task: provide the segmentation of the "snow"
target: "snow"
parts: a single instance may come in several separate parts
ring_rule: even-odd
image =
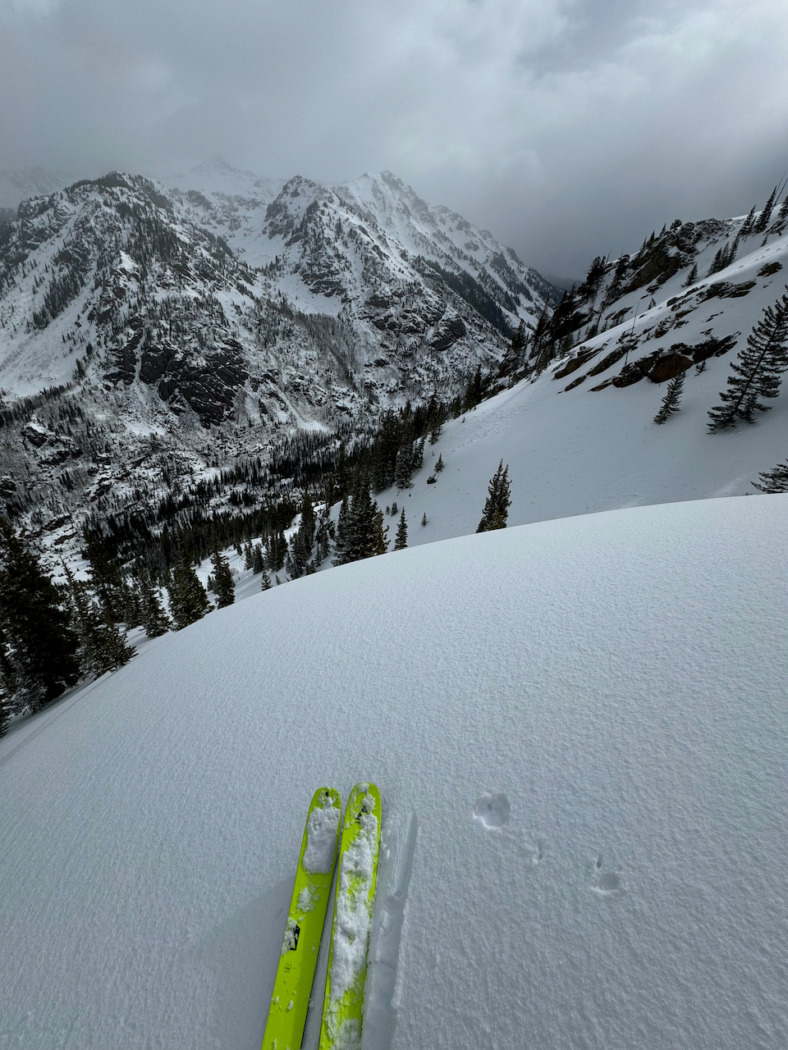
[[[307,844],[303,860],[304,868],[310,873],[327,873],[332,871],[337,848],[337,833],[341,813],[329,795],[327,801],[331,803],[315,807],[311,812],[307,821]]]
[[[785,814],[786,672],[788,497],[755,495],[596,513],[426,545],[304,578],[219,610],[186,630],[150,642],[126,668],[70,695],[0,740],[0,940],[0,1046],[35,1048],[259,1048],[282,939],[305,810],[317,785],[330,783],[346,797],[354,782],[372,779],[382,791],[382,832],[362,1045],[368,1050],[549,1047],[553,1050],[690,1047],[694,1050],[780,1050],[788,1044]],[[322,950],[314,998],[321,1002],[326,958]],[[313,1009],[303,1046],[318,1046]]]

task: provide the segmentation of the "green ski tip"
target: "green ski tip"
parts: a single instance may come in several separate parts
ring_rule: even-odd
[[[279,962],[261,1050],[300,1050],[321,938],[327,912],[337,852],[341,812],[341,798],[334,788],[319,788],[313,797],[308,812]]]
[[[376,883],[381,822],[381,800],[378,788],[374,784],[362,783],[354,787],[347,805],[340,848],[338,875],[319,1050],[356,1050],[360,1048],[368,947]]]

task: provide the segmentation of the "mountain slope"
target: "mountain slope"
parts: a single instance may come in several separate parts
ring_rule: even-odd
[[[781,232],[762,247],[762,235],[743,245],[734,264],[682,290],[691,262],[651,293],[633,290],[612,301],[604,314],[625,313],[624,321],[584,340],[585,324],[573,349],[549,362],[539,377],[522,380],[458,419],[447,422],[436,445],[426,445],[424,465],[408,491],[388,490],[378,495],[379,505],[405,507],[411,545],[474,532],[481,516],[487,485],[501,458],[509,467],[512,488],[511,525],[629,506],[754,493],[759,474],[788,459],[788,384],[751,426],[741,422],[733,430],[710,434],[708,413],[725,387],[731,364],[765,309],[783,294],[788,266],[788,236]],[[679,411],[662,426],[654,424],[671,373],[681,370],[686,377]],[[716,225],[717,235],[700,241],[696,257],[703,273],[729,231],[740,228],[741,219]],[[597,314],[605,296],[604,283],[596,292]],[[446,470],[436,473],[437,456],[441,456]],[[430,523],[424,528],[417,527],[425,513]]]
[[[360,778],[375,778],[384,798],[384,834],[364,1044],[370,1050],[546,1047],[583,1050],[606,1046],[781,1050],[788,1035],[785,995],[784,810],[786,569],[774,552],[785,548],[788,496],[756,496],[609,513],[473,536],[343,567],[256,596],[152,643],[123,670],[65,699],[0,740],[0,882],[3,886],[0,1043],[39,1050],[200,1046],[252,1050],[260,1045],[307,801],[322,782],[347,791]],[[314,1017],[304,1047],[316,1047]]]

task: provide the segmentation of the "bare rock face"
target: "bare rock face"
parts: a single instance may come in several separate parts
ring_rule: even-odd
[[[648,373],[649,381],[659,384],[667,381],[673,378],[678,374],[687,370],[693,363],[691,358],[678,353],[671,352],[657,358]]]

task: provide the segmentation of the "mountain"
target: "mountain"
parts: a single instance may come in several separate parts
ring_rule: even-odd
[[[355,781],[373,779],[383,795],[382,845],[362,1046],[368,1050],[548,1047],[569,1050],[609,1047],[783,1050],[788,1027],[784,982],[785,788],[784,766],[786,650],[788,496],[758,496],[640,508],[541,523],[419,547],[307,577],[216,612],[183,631],[146,643],[129,666],[65,697],[1,739],[0,876],[4,951],[0,954],[0,1045],[42,1050],[165,1047],[259,1049],[281,944],[306,807],[319,785],[337,786],[345,800]],[[316,1050],[314,1009],[303,1047]],[[313,998],[322,1001],[322,961]]]
[[[445,209],[431,209],[392,175],[367,178],[334,190],[297,176],[280,185],[212,166],[195,173],[196,183],[218,179],[222,189],[209,194],[197,189],[173,190],[139,176],[113,174],[22,203],[17,220],[0,228],[0,384],[2,388],[4,491],[12,494],[10,510],[34,527],[55,530],[76,513],[131,512],[161,499],[163,473],[174,486],[205,478],[245,457],[258,460],[299,434],[333,436],[373,426],[382,410],[438,392],[446,398],[461,390],[477,367],[495,368],[521,320],[531,327],[549,308],[555,291],[511,252]]]

